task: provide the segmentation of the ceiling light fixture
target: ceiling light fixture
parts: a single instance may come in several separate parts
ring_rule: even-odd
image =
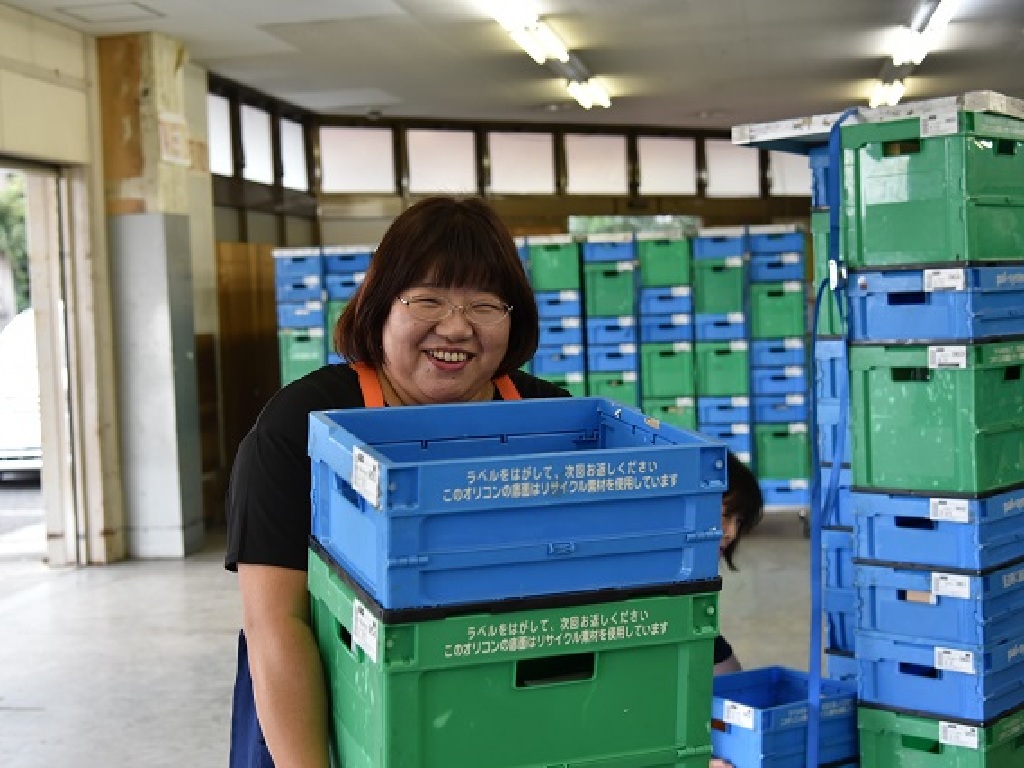
[[[890,83],[886,83],[881,81],[876,82],[869,100],[869,107],[874,108],[881,106],[896,106],[901,99],[905,91],[905,84],[901,79]]]

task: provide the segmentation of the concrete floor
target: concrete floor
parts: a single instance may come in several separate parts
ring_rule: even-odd
[[[222,569],[223,538],[211,535],[203,552],[180,562],[127,562],[107,567],[52,570],[41,564],[38,554],[18,552],[35,539],[24,527],[0,538],[0,766],[11,768],[70,766],[77,768],[226,768],[230,703],[240,609],[235,576]],[[778,664],[806,670],[808,641],[808,546],[796,513],[772,512],[738,551],[739,573],[724,572],[721,605],[723,631],[746,668]]]

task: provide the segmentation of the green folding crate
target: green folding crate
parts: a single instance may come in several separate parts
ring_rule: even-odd
[[[640,267],[641,284],[645,287],[665,287],[690,285],[692,277],[691,262],[691,244],[687,238],[666,238],[639,232],[636,236],[636,243]]]
[[[530,279],[535,291],[579,290],[580,286],[579,267],[579,247],[570,235],[552,235],[550,236],[532,236],[527,239]]]
[[[635,407],[639,406],[639,397],[636,371],[625,371],[621,372],[587,372],[587,386],[589,397],[605,397],[624,404]]]
[[[696,342],[695,347],[695,368],[698,396],[731,396],[750,395],[749,348],[747,342],[738,340],[719,342]]]
[[[928,121],[919,118],[846,126],[842,128],[843,159],[843,225],[851,267],[1024,260],[1024,121],[993,114],[960,111],[954,131],[943,133]]]
[[[282,385],[292,382],[325,365],[326,359],[326,351],[323,328],[283,328],[278,330],[280,372]]]
[[[858,724],[861,765],[876,768],[1020,768],[1024,762],[1024,710],[1005,715],[986,727],[927,718],[862,706],[858,708]]]
[[[651,417],[676,426],[691,430],[697,430],[696,402],[694,397],[659,397],[649,398],[645,397],[642,401],[641,409],[643,413]]]
[[[1024,340],[961,345],[851,345],[849,350],[853,484],[883,489],[976,494],[1020,483],[1024,464]]]
[[[333,335],[334,329],[340,316],[349,302],[349,300],[340,300],[336,299],[327,301],[327,311],[325,317],[325,335],[329,345]]]
[[[806,479],[810,477],[810,444],[807,423],[759,423],[754,425],[754,436],[756,473],[758,477],[774,479]]]
[[[632,260],[617,262],[593,262],[584,264],[585,284],[585,312],[590,317],[606,316],[615,317],[634,315],[636,306],[635,264]]]
[[[829,211],[811,212],[811,236],[813,256],[813,301],[817,300],[818,291],[822,281],[829,279],[829,240],[830,228]],[[835,293],[830,289],[823,295],[821,310],[816,310],[817,326],[817,334],[824,336],[845,335],[845,324],[841,319]]]
[[[710,753],[710,723],[714,637],[718,634],[717,592],[664,595],[618,600],[604,592],[595,603],[577,593],[545,607],[506,607],[501,603],[459,614],[417,608],[397,616],[386,614],[347,579],[343,571],[311,547],[308,577],[313,625],[328,682],[330,737],[336,763],[347,768],[446,768],[468,766],[493,768],[678,766],[706,768]]]
[[[738,256],[721,259],[698,259],[693,262],[695,313],[710,314],[724,314],[744,311],[744,304],[746,280],[746,271],[743,258]]]
[[[539,375],[539,377],[565,389],[574,397],[582,397],[586,396],[586,384],[583,372],[571,372],[560,374],[551,374]]]
[[[662,343],[641,343],[640,351],[641,391],[644,399],[682,396],[695,394],[696,388],[694,373],[694,353],[693,344],[688,342],[666,342]]]
[[[751,328],[751,338],[762,339],[789,337],[802,337],[806,332],[806,315],[807,309],[804,285],[801,281],[751,283],[750,288]]]

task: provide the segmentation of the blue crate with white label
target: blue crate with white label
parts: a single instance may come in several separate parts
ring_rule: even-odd
[[[640,316],[640,339],[643,343],[693,342],[694,338],[694,331],[691,314],[671,314],[669,315],[654,315]]]
[[[1024,334],[1024,266],[993,266],[987,267],[859,272],[851,274],[848,285],[850,338],[855,341],[905,341],[920,340],[971,341]]]
[[[807,725],[809,716],[809,686],[807,672],[781,667],[767,667],[714,676],[712,710],[712,751],[715,756],[728,761],[738,768],[806,768]],[[855,761],[858,754],[858,737],[856,725],[856,689],[847,682],[822,680],[819,707],[819,764],[839,764],[843,761]]]
[[[750,423],[751,417],[750,397],[742,396],[705,396],[697,398],[697,409],[698,423],[702,425],[709,424],[719,424]]]
[[[758,481],[762,494],[765,506],[772,507],[807,507],[810,503],[810,485],[808,480],[799,478],[766,478],[758,477]]]
[[[751,357],[750,363],[752,367],[784,366],[791,365],[807,365],[804,339],[800,337],[788,337],[775,339],[756,339],[751,341],[750,349]]]
[[[539,323],[539,346],[581,345],[583,342],[582,325],[579,317],[560,317],[558,318],[540,318]]]
[[[816,403],[817,425],[817,442],[820,461],[832,464],[836,462],[845,463],[850,461],[852,456],[852,432],[848,412],[845,430],[845,441],[840,446],[839,435],[841,412],[840,400],[820,400]],[[841,457],[836,453],[841,449]]]
[[[634,260],[636,256],[636,248],[632,234],[603,235],[591,236],[581,244],[582,257],[584,262],[617,262]]]
[[[851,490],[852,472],[849,465],[840,465],[837,470],[836,487],[831,508],[827,508],[828,502],[827,494],[829,493],[834,465],[822,462],[820,466],[820,482],[821,502],[823,509],[822,525],[844,527],[850,529],[854,529],[854,518],[850,496]]]
[[[693,312],[692,290],[690,286],[673,286],[669,287],[649,287],[640,289],[639,312],[644,315],[688,314]]]
[[[926,716],[980,723],[989,721],[1024,703],[1024,635],[1003,642],[978,645],[948,642],[937,643],[925,638],[908,637],[860,630],[857,637],[858,692],[862,702]]]
[[[359,245],[357,246],[327,246],[323,248],[324,270],[327,275],[365,272],[368,268],[374,247],[367,245]]]
[[[695,338],[699,341],[725,341],[745,339],[749,333],[745,315],[737,312],[720,314],[700,313],[694,315]]]
[[[873,560],[916,564],[967,570],[983,570],[1024,558],[1024,486],[1015,489],[971,497],[934,497],[851,490],[850,499],[857,539],[857,556]]]
[[[805,422],[809,420],[810,411],[806,395],[800,393],[778,395],[758,395],[753,398],[753,421],[759,423],[782,423]]]
[[[752,225],[747,228],[748,247],[751,252],[772,253],[803,252],[805,248],[805,234],[794,225],[785,224],[781,225]]]
[[[539,376],[569,373],[582,373],[587,369],[582,345],[574,345],[570,344],[559,346],[544,346],[538,348],[532,360],[532,374]]]
[[[279,303],[276,306],[278,328],[304,328],[323,327],[325,319],[324,306],[322,301],[311,301]]]
[[[805,266],[803,253],[797,251],[781,253],[775,252],[755,252],[751,253],[749,278],[751,282],[766,282],[801,281],[805,279]]]
[[[845,681],[855,685],[858,671],[855,655],[853,651],[846,651],[834,648],[825,648],[825,673],[828,678],[834,680]]]
[[[580,318],[582,309],[580,292],[575,290],[540,292],[535,293],[535,299],[538,309],[539,318],[574,317]]]
[[[855,583],[859,606],[858,627],[863,630],[978,646],[1006,641],[1024,634],[1024,563],[1018,562],[985,572],[967,573],[858,560],[855,570]]]
[[[638,333],[634,318],[629,316],[621,317],[594,317],[586,319],[587,331],[587,345],[634,344],[638,343]]]
[[[321,276],[323,272],[323,261],[320,248],[315,247],[302,247],[298,248],[278,248],[273,250],[275,280],[283,280],[287,282],[296,279],[301,279],[310,276]]]
[[[738,455],[750,455],[752,450],[752,438],[750,432],[750,425],[746,423],[718,424],[705,424],[700,425],[699,429],[703,434],[725,443],[732,452]]]
[[[721,497],[726,487],[726,448],[702,436],[647,417],[639,410],[605,398],[586,397],[316,412],[310,415],[309,454],[312,460],[312,533],[329,554],[385,608],[439,606],[580,591],[644,586],[716,578],[721,525]]]
[[[350,300],[366,277],[364,272],[348,273],[328,274],[326,277],[326,285],[328,298],[334,300]]]
[[[636,371],[638,358],[636,344],[609,344],[607,345],[590,345],[587,349],[587,372],[609,372]]]
[[[846,342],[842,337],[832,338],[823,338],[819,337],[816,341],[813,351],[814,363],[814,395],[817,400],[838,400],[840,394],[839,390],[841,383],[849,378],[848,362],[845,348]],[[844,387],[849,393],[849,386]]]
[[[318,301],[323,299],[323,284],[321,276],[316,274],[299,277],[275,277],[275,298],[278,303],[293,303],[313,300]]]
[[[807,384],[806,369],[802,366],[771,366],[769,367],[751,368],[751,387],[753,395],[806,394],[807,390]]]
[[[693,240],[693,256],[694,260],[717,259],[732,257],[742,257],[748,250],[748,239],[744,229],[735,227],[724,227],[701,230]]]

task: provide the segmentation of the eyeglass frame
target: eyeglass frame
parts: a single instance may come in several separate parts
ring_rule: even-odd
[[[422,322],[439,323],[451,317],[456,310],[460,311],[467,322],[485,327],[495,326],[505,319],[509,317],[513,309],[513,305],[499,300],[497,303],[504,307],[505,311],[503,315],[491,322],[482,322],[473,319],[466,313],[476,304],[487,304],[492,303],[484,301],[472,302],[465,304],[456,304],[444,296],[436,295],[409,298],[402,296],[396,296],[397,300],[408,309],[413,317]],[[448,306],[447,314],[435,319],[418,317],[411,303],[418,299],[437,299],[445,302]]]

